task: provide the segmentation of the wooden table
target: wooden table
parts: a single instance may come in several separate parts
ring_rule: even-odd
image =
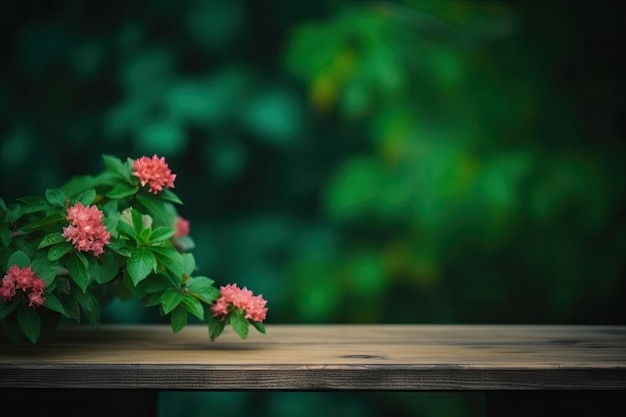
[[[247,340],[242,340],[229,328],[214,342],[210,341],[205,325],[189,325],[177,335],[166,325],[106,325],[97,329],[78,327],[60,329],[54,342],[15,345],[0,336],[0,391],[2,398],[29,401],[51,398],[69,403],[81,398],[90,410],[81,414],[119,416],[129,409],[128,415],[156,415],[157,394],[162,390],[303,391],[478,391],[486,393],[488,415],[570,415],[574,412],[594,411],[590,415],[607,416],[617,410],[626,411],[626,326],[527,325],[267,325],[266,336],[252,330]],[[137,407],[120,406],[120,401]]]

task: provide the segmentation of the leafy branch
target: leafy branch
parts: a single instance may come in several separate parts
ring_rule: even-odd
[[[46,190],[44,198],[33,196],[21,198],[10,207],[0,198],[0,266],[5,272],[0,289],[0,325],[13,341],[19,342],[25,338],[35,344],[44,330],[55,329],[62,316],[79,323],[86,321],[96,328],[100,322],[100,309],[114,298],[139,297],[144,307],[157,307],[162,316],[169,316],[172,332],[180,332],[188,322],[189,314],[208,323],[210,339],[215,339],[229,322],[242,339],[247,337],[249,322],[264,334],[262,322],[267,311],[265,300],[246,289],[228,285],[228,294],[224,295],[210,278],[198,274],[195,259],[191,251],[195,245],[184,226],[188,224],[178,213],[176,206],[183,202],[173,191],[175,176],[161,157],[120,160],[112,156],[103,155],[105,170],[96,176],[75,176],[60,188]]]

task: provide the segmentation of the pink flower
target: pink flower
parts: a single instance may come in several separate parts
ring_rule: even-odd
[[[179,238],[184,237],[189,235],[190,229],[190,225],[188,220],[184,218],[179,216],[177,219],[175,227],[176,232],[174,236],[175,238]]]
[[[30,267],[27,267],[18,272],[14,272],[14,278],[13,278],[15,285],[16,289],[21,289],[26,290],[30,287],[32,279],[34,279],[34,273]],[[12,265],[16,268],[18,266]]]
[[[174,188],[174,181],[176,177],[176,174],[172,174],[164,157],[159,158],[156,154],[151,158],[144,156],[135,160],[133,163],[133,175],[139,178],[142,187],[149,183],[149,191],[156,195],[160,191],[165,187]]]
[[[221,296],[211,308],[215,317],[221,316],[226,317],[229,312],[230,305],[245,311],[245,318],[258,322],[265,320],[268,309],[265,306],[267,302],[261,295],[256,296],[249,290],[245,287],[241,289],[235,284],[230,284],[220,287]]]
[[[42,293],[36,292],[31,292],[28,294],[29,302],[28,306],[35,308],[39,307],[40,306],[44,303],[45,299],[46,298],[42,297]]]
[[[5,280],[3,277],[2,284],[0,287],[0,295],[4,300],[5,301],[9,301],[16,293],[16,288],[14,284],[8,280]],[[7,278],[7,276],[4,277]]]
[[[30,287],[31,291],[36,292],[42,293],[45,287],[45,283],[42,279],[35,277],[31,279]]]
[[[2,279],[2,283],[0,287],[0,294],[5,302],[10,300],[16,293],[19,288],[24,292],[28,292],[29,303],[28,305],[34,308],[41,306],[46,299],[42,296],[45,286],[45,282],[41,279],[36,277],[34,272],[30,266],[20,268],[16,265],[12,265]]]
[[[106,229],[102,221],[103,213],[95,206],[89,206],[85,207],[81,202],[77,202],[75,205],[67,209],[67,219],[70,223],[68,227],[64,227],[62,236],[73,245],[76,250],[86,252],[91,251],[97,257],[104,252],[103,247],[109,243],[110,234]]]

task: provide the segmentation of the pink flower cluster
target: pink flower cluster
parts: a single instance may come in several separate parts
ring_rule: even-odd
[[[180,216],[179,216],[176,221],[175,228],[175,233],[174,238],[179,238],[188,236],[190,232],[190,225],[188,220]]]
[[[24,292],[28,292],[29,306],[35,308],[40,306],[44,303],[45,299],[42,295],[45,287],[45,282],[41,279],[36,277],[34,272],[30,266],[20,268],[16,265],[12,265],[2,279],[0,289],[0,295],[5,302],[10,300],[20,288]]]
[[[174,188],[174,181],[176,177],[176,174],[172,174],[164,157],[159,158],[156,154],[151,158],[144,156],[135,160],[133,163],[133,175],[139,178],[141,186],[149,185],[149,191],[156,195],[159,192],[165,187]]]
[[[106,229],[102,222],[103,214],[96,206],[84,206],[81,202],[77,202],[74,206],[67,208],[67,218],[69,222],[69,226],[63,228],[63,237],[74,246],[76,250],[86,252],[91,251],[97,257],[104,252],[103,247],[109,243],[110,234]]]
[[[261,295],[256,296],[249,290],[245,287],[240,289],[236,284],[229,284],[220,287],[221,296],[211,308],[215,317],[221,316],[226,317],[229,312],[230,305],[245,311],[245,318],[257,322],[261,322],[265,320],[268,309],[265,306],[267,302]]]

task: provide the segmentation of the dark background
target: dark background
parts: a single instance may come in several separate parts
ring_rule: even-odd
[[[623,124],[624,109],[622,23],[617,2],[551,1],[396,1],[392,2],[167,0],[139,1],[7,1],[0,2],[0,194],[8,204],[21,195],[40,194],[77,174],[97,173],[103,152],[120,157],[165,156],[177,177],[175,190],[184,202],[179,212],[190,220],[199,268],[219,284],[236,282],[264,295],[270,308],[267,323],[572,323],[625,324]],[[485,407],[479,394],[429,393],[273,393],[163,393],[161,415],[205,415],[216,409],[220,415],[299,415],[327,413],[346,415],[482,415]],[[158,322],[161,318],[131,301],[116,301],[105,309],[102,319],[113,322]]]

